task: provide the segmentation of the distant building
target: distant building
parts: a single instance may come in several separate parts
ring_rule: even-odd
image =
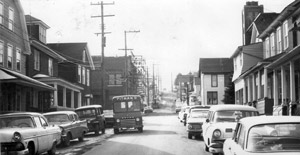
[[[201,103],[204,105],[210,105],[223,104],[222,100],[224,99],[225,90],[227,86],[231,83],[232,73],[233,75],[233,63],[232,59],[228,58],[200,58],[199,67],[199,75],[201,82],[200,86],[201,88]]]

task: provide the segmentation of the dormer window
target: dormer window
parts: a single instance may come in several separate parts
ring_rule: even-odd
[[[46,28],[40,25],[39,28],[39,40],[44,43],[46,44]]]

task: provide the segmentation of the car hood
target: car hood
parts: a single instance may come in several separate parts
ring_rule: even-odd
[[[12,140],[13,135],[15,132],[19,132],[21,135],[23,139],[27,139],[27,137],[31,136],[28,134],[31,129],[32,131],[32,128],[3,128],[1,129],[0,130],[0,142],[11,142]]]
[[[72,124],[71,122],[49,122],[50,125],[56,125],[64,127]]]
[[[204,118],[188,118],[187,123],[202,123],[207,119]]]

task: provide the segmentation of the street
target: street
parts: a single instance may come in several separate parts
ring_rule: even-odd
[[[107,129],[106,134],[97,137],[92,134],[87,135],[83,143],[79,143],[76,139],[72,142],[70,147],[67,148],[61,147],[58,148],[59,155],[77,155],[81,154],[90,155],[102,154],[106,155],[125,155],[129,154],[136,155],[144,154],[153,155],[178,155],[187,154],[192,155],[196,154],[207,155],[211,154],[204,151],[203,141],[200,139],[188,139],[186,130],[182,123],[180,123],[174,111],[169,110],[155,109],[154,113],[148,114],[143,118],[144,122],[144,132],[142,133],[133,130],[124,132],[117,135],[113,135],[112,129]]]

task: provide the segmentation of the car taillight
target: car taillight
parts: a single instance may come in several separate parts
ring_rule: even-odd
[[[213,135],[215,138],[219,138],[221,135],[221,131],[219,129],[215,129],[217,130],[214,130]]]
[[[22,137],[20,133],[19,132],[15,132],[12,139],[13,139],[14,142],[20,142],[22,139]]]

